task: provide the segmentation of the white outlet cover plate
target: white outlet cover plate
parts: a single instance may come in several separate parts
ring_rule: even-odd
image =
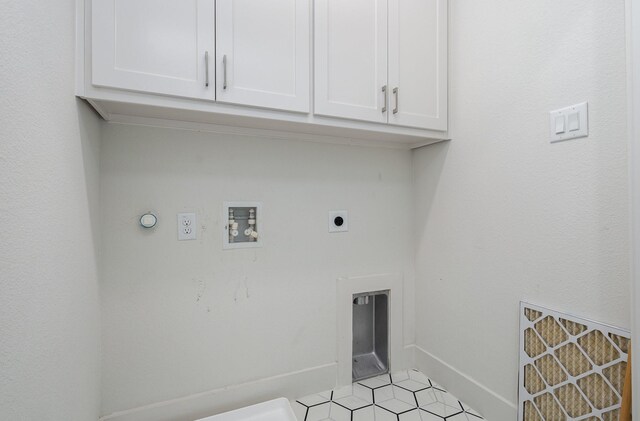
[[[338,210],[336,211],[329,211],[328,220],[328,233],[343,232],[348,232],[348,211],[344,210]],[[343,221],[343,224],[339,226],[335,223],[336,218],[341,217]]]
[[[588,136],[588,103],[584,102],[572,106],[549,112],[549,128],[550,142],[554,143],[577,138]]]
[[[177,218],[178,234],[178,241],[191,240],[195,240],[196,238],[197,229],[196,214],[194,213],[179,213]]]

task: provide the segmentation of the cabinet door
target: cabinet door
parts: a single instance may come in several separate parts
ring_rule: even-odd
[[[216,58],[217,70],[216,81],[217,101],[223,102],[303,112],[309,112],[310,77],[310,0],[216,0]]]
[[[387,122],[384,88],[387,84],[387,0],[315,0],[315,89],[314,94],[315,114],[378,122]]]
[[[447,0],[389,0],[389,65],[390,109],[389,120],[390,124],[437,130],[447,131]]]
[[[185,97],[215,99],[214,80],[214,0],[92,0],[92,81],[94,85]]]

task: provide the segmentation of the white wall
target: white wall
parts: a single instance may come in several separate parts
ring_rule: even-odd
[[[517,397],[518,301],[523,300],[624,327],[630,324],[627,166],[624,2],[569,0],[560,2],[552,0],[519,2],[458,0],[450,2],[451,121],[453,141],[417,150],[413,160],[417,214],[422,218],[416,248],[417,346],[515,405]],[[590,137],[551,145],[548,140],[548,111],[588,100],[590,111]],[[494,421],[501,421],[492,408],[477,408]],[[455,386],[464,393],[468,388]],[[473,401],[474,396],[461,396]]]
[[[629,118],[630,148],[631,206],[632,212],[631,216],[632,224],[631,238],[632,244],[632,269],[633,311],[632,328],[633,348],[636,350],[640,349],[640,311],[636,308],[640,302],[640,0],[627,0],[627,23],[630,29],[628,33],[628,72]],[[640,390],[640,364],[636,363],[633,366],[633,388],[636,392],[636,396],[633,400],[633,406],[632,413],[640,413],[640,400],[637,395]]]
[[[98,418],[100,397],[99,308],[95,246],[97,242],[97,221],[93,218],[98,210],[98,157],[100,124],[91,109],[74,98],[74,1],[3,2],[0,19],[0,182],[0,420],[26,420],[85,421]]]
[[[337,277],[387,272],[405,273],[407,297],[413,297],[412,245],[408,235],[411,222],[411,152],[234,136],[155,128],[109,124],[104,127],[101,154],[101,193],[103,242],[101,292],[103,315],[103,415],[110,413],[249,381],[336,362],[336,281]],[[263,201],[263,248],[222,251],[222,202],[233,200]],[[198,213],[198,241],[177,242],[176,213],[186,211]],[[333,209],[348,209],[350,232],[330,235],[327,231],[327,212]],[[150,209],[160,216],[157,228],[146,232],[138,226],[138,216]],[[405,343],[413,344],[413,301],[408,298],[405,313]]]

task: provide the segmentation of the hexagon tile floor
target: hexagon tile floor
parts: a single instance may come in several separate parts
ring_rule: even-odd
[[[352,385],[308,396],[291,402],[298,421],[319,421],[323,420],[342,421],[481,421],[482,416],[449,393],[442,387],[417,370],[410,370],[396,373],[383,375],[354,383]]]

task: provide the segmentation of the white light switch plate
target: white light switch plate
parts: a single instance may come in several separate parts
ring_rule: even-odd
[[[197,227],[196,226],[196,213],[179,213],[178,216],[178,241],[189,240],[195,240],[196,238]]]
[[[549,112],[550,141],[553,143],[588,136],[588,105],[585,101],[584,103],[578,104],[569,107]]]

